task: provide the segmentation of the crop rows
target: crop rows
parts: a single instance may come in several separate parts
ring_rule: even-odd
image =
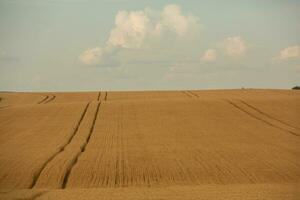
[[[19,93],[0,93],[0,172],[0,199],[75,199],[85,194],[92,199],[121,199],[125,196],[131,199],[194,199],[204,193],[209,200],[215,192],[230,199],[244,199],[239,191],[247,192],[256,200],[256,191],[266,199],[293,199],[294,189],[300,180],[300,120],[300,92],[269,90],[231,90],[207,91],[185,90],[187,91],[147,92],[107,92],[69,93],[39,93],[33,94]],[[232,192],[226,197],[228,190]],[[214,188],[220,188],[217,192]]]
[[[80,114],[82,104],[70,104],[66,105],[30,106],[7,109],[0,113],[1,124],[0,129],[1,152],[0,153],[0,188],[4,189],[31,188],[34,184],[39,175],[40,171],[44,168],[45,164],[55,155],[63,149],[63,145],[73,133],[74,128],[76,124],[77,118]]]
[[[214,102],[200,101],[187,102],[183,100],[171,102],[158,102],[144,101],[132,103],[126,102],[102,103],[101,116],[96,126],[85,154],[79,159],[70,176],[68,187],[77,188],[104,187],[143,186],[186,184],[222,184],[280,182],[283,180],[296,181],[300,175],[298,168],[300,163],[296,155],[299,155],[299,149],[300,141],[293,135],[282,134],[282,130],[264,123],[236,109],[226,102],[218,101]],[[270,160],[269,158],[275,151],[277,155]],[[238,126],[232,126],[233,120]],[[254,131],[252,127],[259,127]],[[283,158],[276,157],[283,154]],[[226,118],[229,114],[232,118]],[[286,162],[281,163],[282,159]]]

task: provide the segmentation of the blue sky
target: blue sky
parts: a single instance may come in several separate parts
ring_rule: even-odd
[[[102,90],[147,90],[241,88],[289,88],[300,84],[300,1],[294,0],[260,0],[196,1],[178,1],[107,0],[0,0],[0,90],[27,91],[79,91]]]

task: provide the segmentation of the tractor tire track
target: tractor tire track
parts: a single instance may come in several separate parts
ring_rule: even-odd
[[[49,99],[45,101],[44,100],[44,104],[46,104],[54,100],[56,97],[55,95],[51,95],[53,96]]]
[[[199,98],[198,94],[197,94],[193,92],[188,90],[187,92],[189,92],[189,93],[197,98]]]
[[[296,133],[289,130],[284,129],[271,123],[256,116],[247,111],[239,106],[233,102],[229,100],[224,100],[234,107],[250,116],[253,118],[258,120],[272,127],[276,128],[280,130],[291,134],[295,136],[300,136],[300,135]]]
[[[1,98],[0,96],[0,103],[3,99],[2,96]],[[6,107],[8,106],[3,106],[1,107],[0,108],[1,109]]]
[[[191,94],[189,94],[189,93],[185,91],[181,91],[182,93],[191,98],[192,98]]]
[[[88,144],[91,136],[94,130],[94,129],[96,122],[97,118],[98,120],[98,113],[100,108],[101,102],[99,102],[97,108],[97,110],[96,110],[92,125],[88,136],[85,144],[83,147],[83,151],[81,152],[84,152],[86,147]]]
[[[252,105],[246,102],[247,101],[240,100],[241,103],[242,101],[242,103],[250,108],[251,108],[256,111],[265,116],[269,118],[279,122],[285,125],[293,128],[296,129],[300,130],[300,128],[296,127],[285,122],[270,115],[266,113]]]
[[[49,163],[60,153],[61,153],[72,140],[74,136],[75,136],[82,121],[85,115],[90,104],[90,101],[85,107],[85,108],[74,130],[72,134],[68,140],[63,146],[59,148],[59,150],[46,160],[46,161],[34,176],[33,179],[33,180],[29,188],[31,189],[34,188],[43,170],[44,170],[48,163]]]
[[[106,90],[104,100],[107,101],[108,92]]]
[[[85,141],[81,148],[81,150],[76,156],[76,157],[73,162],[70,166],[66,173],[64,178],[63,180],[62,187],[60,188],[65,189],[68,183],[69,177],[72,171],[72,170],[77,163],[77,162],[79,158],[85,151],[86,147],[89,143],[92,133],[93,133],[96,122],[96,121],[98,118],[99,109],[101,104],[101,102],[99,102],[97,107],[96,110],[94,117],[93,122],[90,129],[88,136]]]
[[[32,196],[30,200],[34,200],[37,199],[37,198],[42,196],[46,194],[47,192],[48,191],[44,192],[41,192],[37,194],[36,194],[33,196]]]
[[[42,100],[37,103],[37,104],[41,104],[45,102],[49,97],[47,94]]]
[[[100,101],[101,93],[102,92],[98,92],[97,102],[98,101]]]

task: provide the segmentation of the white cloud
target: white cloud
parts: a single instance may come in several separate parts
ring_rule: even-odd
[[[115,27],[111,30],[109,38],[107,44],[117,47],[130,48],[136,49],[141,47],[147,37],[158,37],[163,34],[174,33],[178,36],[183,36],[193,29],[198,26],[198,18],[194,16],[190,15],[184,16],[179,5],[167,5],[161,12],[148,9],[143,10],[139,11],[119,11],[115,19]]]
[[[188,15],[184,15],[178,5],[168,5],[161,11],[155,11],[147,8],[139,11],[128,11],[124,10],[118,12],[115,18],[115,27],[111,31],[105,47],[103,48],[98,47],[84,51],[79,57],[80,61],[85,64],[91,65],[96,64],[100,64],[103,59],[117,50],[126,49],[139,49],[154,37],[155,38],[159,38],[170,33],[180,37],[187,35],[189,33],[194,32],[195,28],[199,27],[199,21],[196,16]]]
[[[224,40],[223,45],[225,52],[228,56],[236,57],[243,56],[241,55],[245,54],[247,48],[244,40],[239,36],[235,36],[233,37],[229,37]]]
[[[161,20],[156,24],[155,28],[155,32],[159,34],[163,32],[168,31],[175,32],[178,36],[183,36],[187,34],[189,30],[191,30],[199,25],[199,20],[196,16],[190,15],[183,15],[181,9],[178,5],[172,4],[170,5],[166,5],[161,14]]]
[[[93,65],[101,62],[103,58],[103,50],[99,47],[94,47],[96,48],[91,48],[86,50],[79,56],[79,60],[84,64],[89,65]]]
[[[109,38],[107,43],[110,45],[117,47],[132,48],[139,48],[142,44],[150,27],[149,22],[150,24],[148,17],[144,11],[134,11],[130,12],[126,11],[121,11],[116,15],[115,22],[115,29],[111,30]]]
[[[201,58],[202,61],[209,62],[215,61],[217,56],[216,51],[215,49],[208,49]]]
[[[300,56],[300,46],[292,46],[288,47],[280,51],[280,55],[279,55],[278,59],[283,60],[285,60],[295,58],[299,58]]]

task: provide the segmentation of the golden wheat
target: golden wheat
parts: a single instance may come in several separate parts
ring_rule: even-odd
[[[170,91],[130,92],[48,93],[0,93],[0,199],[157,199],[297,199],[299,194],[300,168],[300,92],[288,90],[251,90]]]

